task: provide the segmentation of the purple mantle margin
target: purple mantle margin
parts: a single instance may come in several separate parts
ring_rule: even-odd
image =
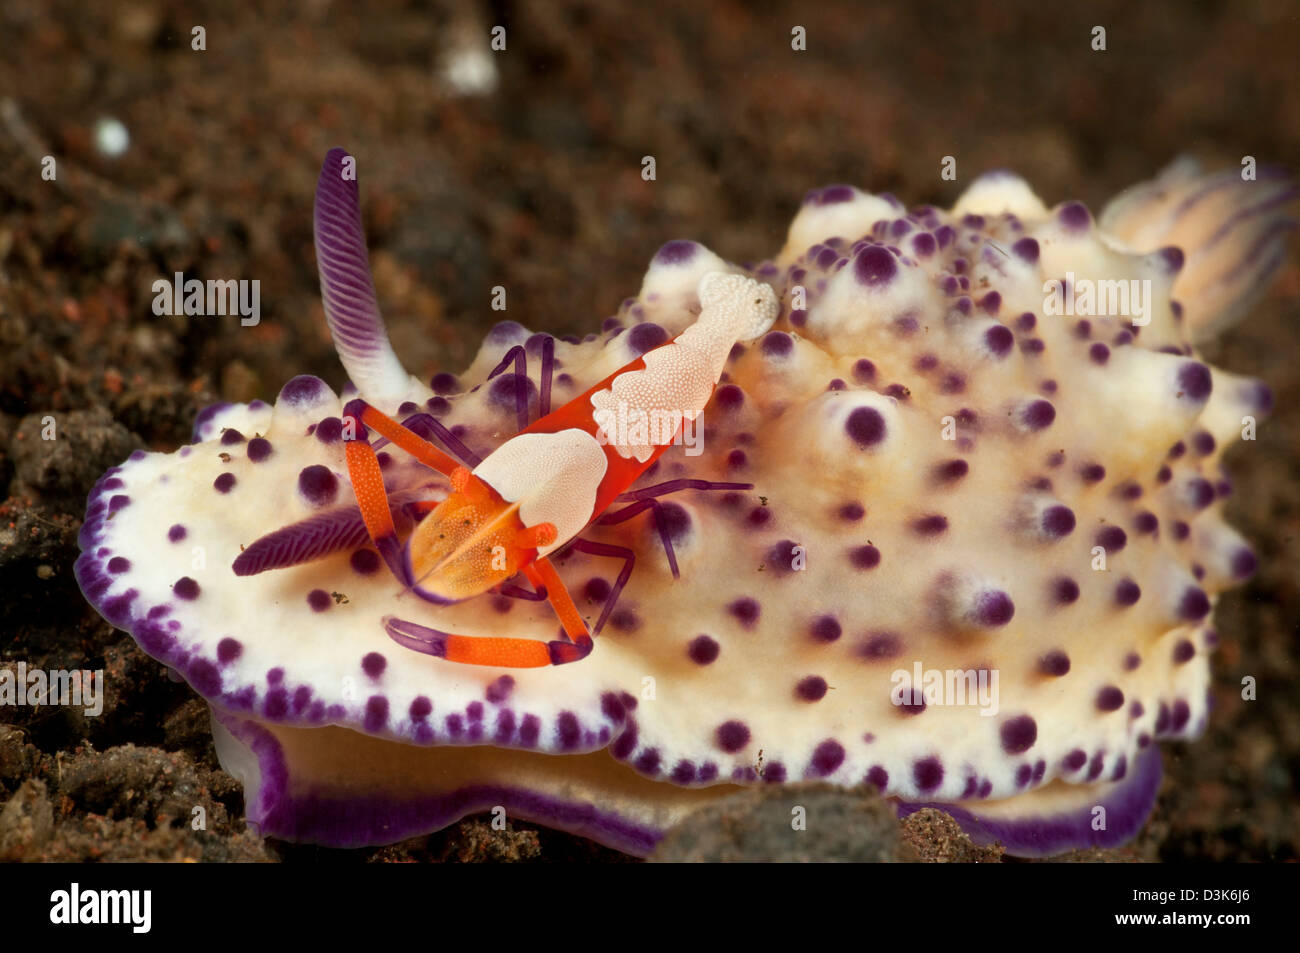
[[[1136,835],[1145,823],[1154,805],[1162,777],[1161,753],[1157,746],[1151,745],[1136,756],[1133,769],[1123,781],[1089,805],[1059,815],[1038,815],[1012,820],[982,817],[965,808],[949,803],[900,803],[898,811],[900,819],[927,807],[935,808],[952,816],[976,844],[987,845],[997,842],[1003,844],[1012,855],[1024,857],[1041,857],[1089,847],[1106,848],[1120,846]],[[1105,807],[1105,829],[1093,829],[1095,807]]]

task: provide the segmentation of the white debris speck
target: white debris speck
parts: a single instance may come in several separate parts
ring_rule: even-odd
[[[123,122],[111,117],[103,117],[98,120],[95,126],[94,134],[96,148],[102,155],[112,158],[120,157],[129,147],[130,139],[129,133]]]
[[[498,72],[490,51],[483,45],[464,43],[447,50],[442,67],[442,78],[453,94],[465,96],[490,94],[497,88]]]

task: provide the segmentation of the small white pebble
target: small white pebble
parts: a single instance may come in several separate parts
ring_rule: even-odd
[[[498,72],[490,52],[480,46],[465,44],[449,50],[442,68],[442,78],[453,93],[461,96],[486,95],[495,91],[498,81]]]
[[[96,148],[102,155],[112,158],[120,157],[129,147],[130,139],[129,132],[122,122],[112,117],[101,117],[96,123],[94,132]]]

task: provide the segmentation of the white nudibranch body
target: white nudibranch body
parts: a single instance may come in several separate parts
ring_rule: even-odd
[[[655,255],[638,294],[585,340],[549,338],[507,321],[491,331],[468,369],[418,382],[391,357],[366,274],[356,199],[322,180],[318,228],[332,331],[363,398],[474,459],[452,477],[464,515],[445,504],[446,482],[405,450],[388,446],[362,479],[353,476],[339,431],[348,406],[316,378],[293,378],[275,402],[210,408],[178,453],[140,453],[105,475],[90,497],[76,573],[88,600],[212,703],[221,762],[245,782],[249,820],[268,834],[332,844],[380,843],[417,835],[494,806],[643,855],[690,811],[744,786],[816,779],[853,790],[867,783],[909,810],[935,804],[977,838],[1029,856],[1121,844],[1143,827],[1161,780],[1160,740],[1192,740],[1207,726],[1216,602],[1255,571],[1255,554],[1225,519],[1232,486],[1222,461],[1228,446],[1263,424],[1272,400],[1264,384],[1208,366],[1196,344],[1256,300],[1285,257],[1293,182],[1279,173],[1209,175],[1181,162],[1155,181],[1124,194],[1096,218],[1079,202],[1047,207],[1022,180],[1004,173],[975,181],[951,212],[834,185],[809,193],[774,258],[741,270],[695,242],[671,241]],[[355,504],[386,493],[399,517],[408,499],[432,509],[409,535],[423,546],[412,572],[436,578],[441,604],[397,597]],[[444,573],[438,527],[476,541],[487,531],[554,572],[539,583],[573,588],[572,612],[487,589],[510,574],[476,557]],[[661,417],[668,434],[703,411],[705,447],[692,457],[649,429],[610,443],[596,416]],[[1072,281],[1144,281],[1140,310],[1081,292],[1050,298],[1044,288]],[[517,511],[518,526],[476,521],[490,489]],[[544,429],[516,421],[545,394],[565,411]],[[609,623],[596,640],[555,641],[557,614],[570,632]],[[287,523],[309,528],[279,548],[259,544]],[[204,569],[187,569],[194,546],[208,554]],[[1094,311],[1061,314],[1057,300]]]

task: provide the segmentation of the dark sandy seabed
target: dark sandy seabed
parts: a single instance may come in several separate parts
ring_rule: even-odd
[[[636,290],[649,257],[665,240],[690,236],[737,262],[775,253],[804,190],[841,180],[918,203],[950,204],[978,172],[1013,167],[1050,203],[1078,197],[1093,207],[1187,151],[1220,168],[1245,156],[1299,166],[1298,11],[1289,3],[1101,2],[1074,13],[1042,6],[775,4],[760,15],[741,3],[655,2],[653,14],[599,3],[288,2],[184,4],[154,0],[99,4],[0,2],[0,488],[0,665],[104,669],[109,691],[101,718],[62,708],[0,708],[0,860],[389,861],[626,859],[582,839],[517,822],[503,835],[474,817],[424,839],[348,852],[262,840],[244,827],[241,787],[217,766],[204,704],[86,604],[71,573],[85,496],[94,479],[137,447],[170,451],[187,440],[197,410],[217,400],[272,399],[287,378],[305,372],[343,384],[322,317],[311,241],[313,184],[325,150],[341,144],[358,156],[375,280],[397,350],[414,373],[463,368],[495,317],[487,305],[493,284],[510,288],[511,316],[537,331],[586,333]],[[1300,606],[1300,380],[1294,343],[1300,308],[1300,266],[1294,256],[1255,312],[1206,352],[1216,365],[1264,378],[1276,392],[1277,412],[1228,457],[1237,487],[1229,518],[1259,548],[1261,573],[1218,605],[1222,646],[1213,662],[1215,711],[1202,741],[1164,746],[1166,777],[1152,821],[1128,848],[1071,855],[1076,861],[1295,860],[1300,846],[1300,694],[1296,690]],[[1001,850],[974,847],[945,815],[927,811],[900,825],[864,796],[808,792],[847,817],[850,842],[808,846],[809,856],[1000,861]],[[243,329],[236,318],[155,318],[150,282],[179,270],[189,276],[261,279],[262,324]],[[498,91],[487,97],[453,97],[437,73],[459,34],[507,26]],[[724,823],[678,833],[663,848],[667,857],[735,857],[765,808],[758,793],[729,808]],[[93,127],[102,115],[126,124],[131,147],[117,160],[96,152]],[[40,155],[58,156],[58,182],[39,179]],[[807,26],[809,51],[790,51],[791,25]],[[40,418],[53,413],[61,439],[40,441]],[[959,182],[939,180],[942,156],[957,157]],[[1089,50],[1092,25],[1107,26],[1108,51]],[[208,51],[189,49],[193,24],[206,26]],[[1258,678],[1258,701],[1239,699],[1243,676]],[[207,810],[208,831],[189,830],[193,805]],[[658,181],[640,179],[644,154],[657,157]]]

